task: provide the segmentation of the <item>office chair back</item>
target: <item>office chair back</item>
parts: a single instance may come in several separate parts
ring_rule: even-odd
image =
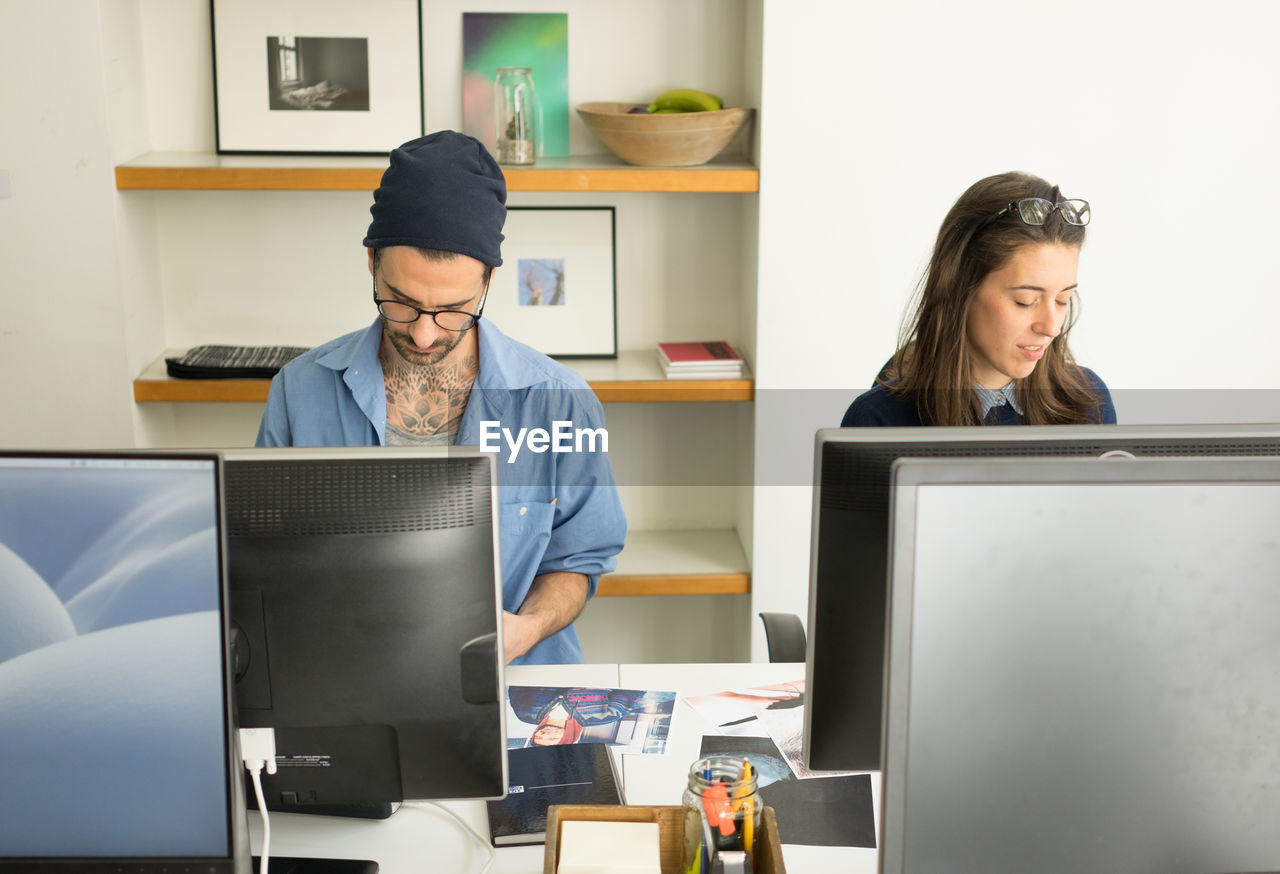
[[[806,634],[802,622],[796,614],[788,613],[762,612],[759,615],[764,625],[768,652],[770,662],[804,662],[806,657]]]

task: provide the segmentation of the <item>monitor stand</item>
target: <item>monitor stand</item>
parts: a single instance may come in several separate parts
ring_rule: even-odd
[[[380,802],[341,804],[292,804],[282,801],[276,804],[268,803],[268,810],[273,812],[328,816],[362,819],[388,819],[398,808],[400,803]],[[251,798],[250,810],[257,810],[256,800]]]
[[[379,867],[377,862],[369,860],[270,856],[268,863],[268,874],[377,874]],[[259,872],[261,861],[260,856],[253,856],[252,874]]]
[[[281,856],[271,855],[268,860],[267,874],[377,874],[379,866],[376,861],[361,859]],[[283,805],[276,807],[268,804],[268,809],[285,812],[367,819],[387,819],[400,807],[400,802],[379,802],[373,803],[289,806]],[[253,856],[251,874],[259,874],[261,866],[261,856]],[[256,798],[250,793],[251,809],[257,809]]]

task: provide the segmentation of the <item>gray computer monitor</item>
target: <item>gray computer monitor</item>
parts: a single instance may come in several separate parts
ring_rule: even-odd
[[[890,630],[882,817],[883,872],[1234,872],[1280,870],[1280,545],[1280,459],[903,460],[894,465]]]
[[[906,457],[952,457],[1100,456],[1111,452],[1143,456],[1239,456],[1280,455],[1280,425],[1148,426],[1081,426],[857,428],[819,430],[816,437],[807,638],[804,755],[814,769],[878,770],[880,766],[886,606],[890,467],[895,460]]]
[[[0,450],[0,871],[244,874],[250,863],[231,697],[219,458],[195,453],[27,452]]]
[[[494,456],[472,447],[401,449],[382,447],[228,449],[225,464],[228,571],[232,612],[236,697],[242,726],[274,728],[279,769],[263,778],[266,802],[271,810],[378,818],[390,815],[400,801],[499,798],[506,793],[506,772],[501,619],[502,605]]]

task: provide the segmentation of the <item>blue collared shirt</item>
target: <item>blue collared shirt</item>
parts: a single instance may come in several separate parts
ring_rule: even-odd
[[[595,594],[600,574],[613,570],[625,539],[626,523],[607,453],[603,409],[593,391],[578,374],[527,346],[504,336],[490,321],[477,323],[480,367],[456,436],[458,445],[497,447],[500,536],[504,610],[515,613],[523,602],[536,575],[558,571],[586,574],[589,598]],[[285,366],[274,378],[257,439],[258,446],[336,446],[385,445],[386,405],[385,385],[378,353],[382,332],[380,319],[371,325],[308,351]],[[513,664],[582,663],[583,652],[572,624],[543,641]],[[558,425],[569,437],[538,453],[523,442],[514,452],[507,437],[518,439],[521,429],[542,429],[554,435]],[[554,451],[570,444],[576,451]]]
[[[1025,416],[1024,411],[1017,400],[1015,384],[1012,380],[1000,389],[996,390],[987,388],[976,382],[973,384],[982,408],[982,416],[984,421],[992,409],[1008,403],[1019,416]]]

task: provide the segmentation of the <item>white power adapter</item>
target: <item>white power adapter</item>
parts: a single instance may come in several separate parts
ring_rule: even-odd
[[[252,773],[256,771],[260,774],[264,767],[268,774],[275,774],[277,770],[274,728],[239,728],[239,739],[241,755],[246,768]]]

